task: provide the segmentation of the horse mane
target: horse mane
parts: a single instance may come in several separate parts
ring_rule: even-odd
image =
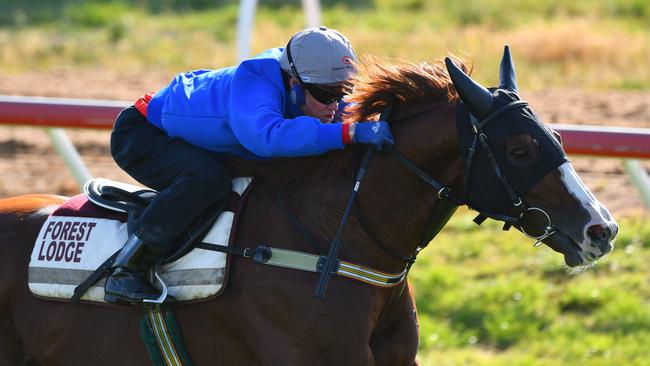
[[[352,104],[345,110],[344,123],[371,120],[376,120],[389,101],[394,102],[395,110],[393,115],[397,116],[410,107],[427,103],[442,103],[456,100],[458,96],[442,60],[416,63],[404,61],[393,61],[373,56],[366,56],[357,65],[358,73],[352,80],[353,92],[345,99]],[[253,176],[259,179],[285,185],[298,180],[310,184],[326,184],[337,175],[332,173],[346,174],[354,168],[354,159],[361,151],[360,147],[354,145],[342,150],[331,151],[320,156],[274,159],[259,161],[248,161],[234,157],[225,162],[226,167],[232,172],[233,176]],[[452,55],[454,61],[463,71],[468,72],[465,62]]]
[[[443,61],[425,62],[416,63],[405,61],[390,62],[389,60],[373,56],[365,56],[362,62],[358,64],[358,73],[353,80],[354,92],[346,99],[353,104],[348,110],[346,121],[359,121],[376,119],[389,101],[393,102],[398,109],[414,106],[425,103],[434,103],[447,102],[457,99],[458,95],[451,81]],[[452,56],[454,63],[467,73],[468,69],[464,62],[459,58]]]

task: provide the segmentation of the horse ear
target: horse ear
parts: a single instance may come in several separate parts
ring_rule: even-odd
[[[475,116],[479,118],[485,117],[490,112],[493,101],[493,97],[490,91],[473,80],[454,64],[452,60],[448,57],[445,57],[445,63],[452,81],[462,101]]]
[[[503,55],[500,66],[500,82],[499,89],[508,89],[517,92],[518,86],[517,88],[516,74],[514,66],[509,49],[509,45],[505,45]]]

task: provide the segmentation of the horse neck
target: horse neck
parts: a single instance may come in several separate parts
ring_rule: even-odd
[[[436,215],[443,218],[444,224],[455,207],[441,205],[436,192],[387,153],[375,153],[370,162],[366,176],[360,186],[357,201],[365,223],[383,243],[405,256],[409,256],[420,245],[430,217]],[[395,148],[415,162],[441,183],[451,186],[459,184],[462,165],[456,143],[455,116],[455,105],[447,103],[437,106],[428,106],[424,113],[413,115],[412,110],[405,110],[394,117],[398,121],[403,114],[408,117],[393,126],[393,132],[397,142]],[[339,171],[333,171],[327,186],[301,184],[295,195],[296,200],[292,203],[301,213],[301,218],[316,232],[325,233],[327,239],[331,240],[339,225],[353,186],[353,169],[349,167]],[[341,258],[387,270],[396,271],[402,269],[405,263],[388,255],[378,246],[364,229],[358,215],[352,213],[346,225],[342,238]]]

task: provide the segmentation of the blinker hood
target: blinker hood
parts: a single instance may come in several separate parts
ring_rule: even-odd
[[[543,178],[548,173],[569,160],[559,143],[546,127],[542,125],[538,118],[528,106],[522,106],[505,111],[483,128],[483,133],[488,137],[488,144],[502,172],[516,193],[521,197]],[[472,159],[469,176],[466,180],[469,186],[465,187],[466,199],[474,209],[488,212],[507,213],[512,209],[512,202],[489,159],[486,152],[478,142],[475,147],[476,151]],[[511,163],[506,154],[506,139],[513,134],[529,134],[539,145],[539,152],[536,160],[528,165],[516,165]],[[464,103],[459,103],[457,115],[457,128],[461,153],[466,160],[473,140],[476,134],[472,126],[469,112]],[[515,92],[499,89],[490,89],[494,96],[494,106],[495,110],[513,101],[520,100]]]
[[[444,59],[452,81],[461,99],[457,109],[457,127],[459,139],[459,147],[466,163],[470,149],[477,136],[477,132],[470,121],[470,113],[478,120],[479,124],[489,116],[490,122],[483,126],[478,133],[483,133],[487,138],[487,142],[501,172],[517,195],[521,197],[551,171],[557,168],[568,160],[560,144],[540,121],[537,115],[526,105],[519,105],[513,108],[505,107],[519,100],[515,70],[508,46],[505,46],[500,68],[500,87],[487,89],[472,79],[456,66],[449,58]],[[513,203],[489,158],[487,153],[480,143],[476,141],[475,152],[471,159],[471,168],[466,178],[465,197],[472,207],[480,211],[505,214],[511,211]],[[513,134],[528,134],[539,144],[539,151],[536,160],[526,165],[512,164],[506,154],[506,139]],[[494,113],[502,108],[507,108],[502,112]]]

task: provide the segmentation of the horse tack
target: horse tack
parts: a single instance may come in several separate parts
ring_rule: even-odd
[[[51,215],[41,227],[37,240],[34,244],[29,266],[28,286],[33,295],[52,300],[76,302],[82,300],[103,303],[103,283],[93,284],[102,278],[106,269],[110,266],[126,235],[126,223],[100,217],[59,216]],[[182,261],[174,262],[165,267],[165,278],[174,289],[175,295],[186,300],[201,299],[210,296],[217,296],[225,286],[225,275],[226,259],[220,253],[191,251]],[[206,240],[222,244],[229,239],[224,236],[219,236],[230,224],[234,215],[230,214],[217,222],[217,229],[210,232]]]
[[[328,282],[335,270],[337,259],[341,244],[340,238],[347,221],[358,192],[362,181],[365,176],[368,165],[373,155],[374,151],[373,147],[367,147],[358,170],[354,186],[350,196],[336,234],[332,240],[315,293],[315,296],[323,298]],[[391,113],[393,106],[393,101],[388,101],[379,117],[379,121],[387,121]]]
[[[154,366],[192,366],[191,359],[185,347],[180,335],[180,330],[171,310],[162,308],[158,305],[152,305],[145,308],[145,313],[141,321],[140,328],[141,335]]]
[[[262,264],[311,272],[323,273],[327,257],[323,255],[317,255],[296,251],[264,246],[258,246],[254,248],[235,248],[216,245],[201,242],[197,244],[197,248],[222,252],[233,255],[238,255],[245,259],[249,259],[258,264]],[[406,269],[398,273],[388,273],[376,270],[369,267],[336,258],[332,272],[334,274],[378,287],[392,287],[401,284],[406,278],[407,271]]]
[[[40,230],[39,240],[34,247],[29,267],[29,289],[36,295],[45,298],[76,303],[85,295],[83,301],[103,302],[102,284],[97,285],[89,292],[92,286],[103,278],[113,261],[126,234],[126,211],[130,212],[134,198],[141,199],[137,194],[146,191],[141,188],[101,178],[97,178],[88,182],[84,188],[86,194],[73,197],[54,210]],[[175,245],[175,253],[164,260],[163,277],[156,270],[153,274],[166,292],[167,288],[165,281],[170,281],[171,291],[179,298],[189,301],[218,297],[226,287],[228,261],[222,253],[195,251],[193,245],[199,238],[215,245],[224,245],[230,241],[231,226],[238,216],[250,186],[251,178],[235,178],[230,203],[219,219],[220,210],[212,210],[194,221]],[[66,253],[66,265],[55,257],[51,247],[57,243],[66,247],[66,252],[70,251],[70,261]],[[157,192],[147,190],[146,194]],[[103,195],[108,190],[111,195]]]

